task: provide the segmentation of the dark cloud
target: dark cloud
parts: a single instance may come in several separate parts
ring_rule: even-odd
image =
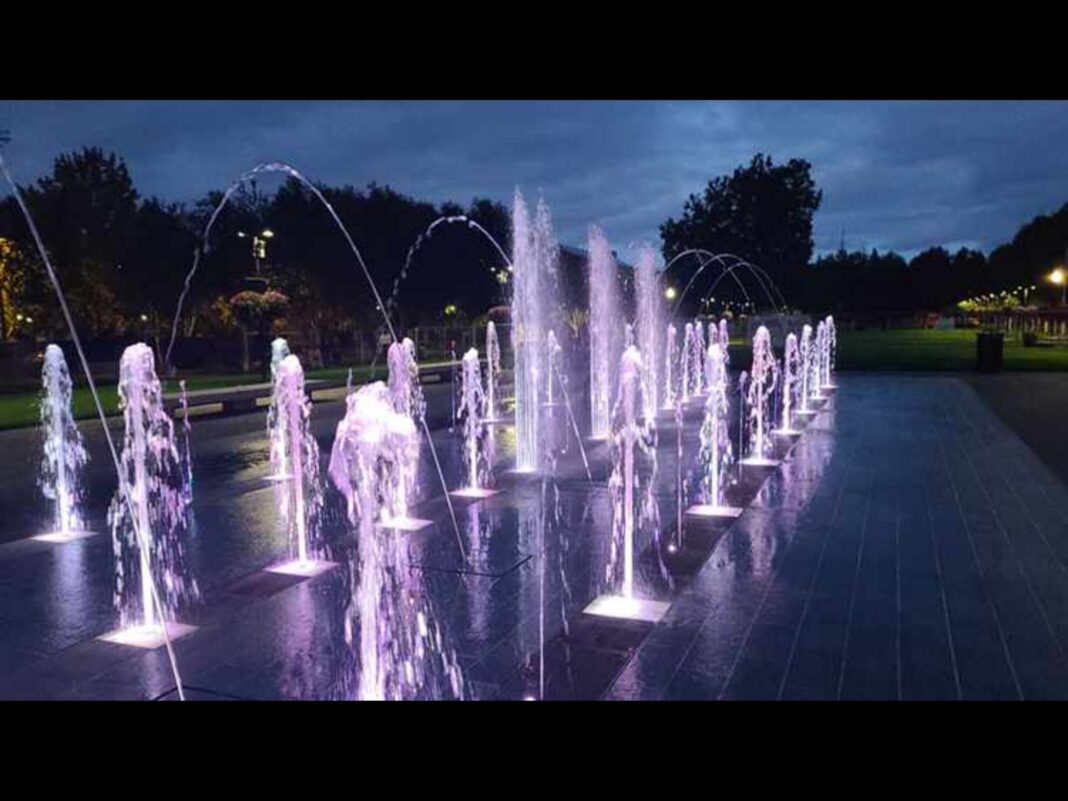
[[[47,171],[55,154],[85,145],[100,145],[124,155],[142,192],[185,201],[224,185],[261,160],[288,160],[314,180],[361,185],[373,180],[421,198],[465,202],[477,195],[508,201],[517,184],[530,199],[542,193],[552,209],[561,241],[581,246],[589,223],[599,223],[624,256],[642,241],[658,242],[658,223],[680,211],[689,193],[699,192],[711,176],[726,173],[761,150],[782,161],[795,156],[810,160],[825,199],[816,221],[816,249],[836,249],[844,228],[847,247],[893,249],[909,254],[934,244],[990,248],[1010,238],[1020,224],[1068,201],[1068,104],[1061,102],[815,102],[525,101],[405,102],[260,101],[0,102],[0,127],[12,130],[8,160],[24,182]]]

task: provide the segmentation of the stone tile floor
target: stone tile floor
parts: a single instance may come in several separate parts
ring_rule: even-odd
[[[748,469],[728,500],[747,509],[739,519],[711,525],[686,519],[680,538],[696,557],[674,560],[663,547],[677,539],[677,473],[685,478],[684,505],[692,501],[698,440],[695,414],[683,425],[681,465],[672,423],[661,428],[655,489],[661,522],[658,547],[650,526],[639,532],[639,591],[672,603],[662,623],[614,625],[583,617],[582,608],[601,591],[611,514],[602,447],[589,452],[596,481],[590,486],[574,448],[561,459],[556,481],[501,481],[502,493],[486,502],[456,505],[460,534],[485,571],[458,572],[459,548],[443,502],[431,500],[417,511],[436,525],[408,537],[413,572],[465,674],[467,698],[665,699],[916,699],[1061,698],[1068,695],[1068,489],[962,380],[950,377],[840,375],[838,391],[771,471]],[[259,425],[207,420],[194,428],[198,495],[191,551],[206,598],[182,619],[201,627],[174,647],[190,699],[337,697],[337,665],[343,656],[342,613],[350,593],[344,569],[296,584],[266,587],[254,577],[285,549],[270,490],[261,485],[267,451]],[[8,527],[26,525],[24,513],[5,520],[0,550],[0,698],[175,698],[166,650],[138,651],[92,639],[113,627],[110,538],[104,536],[56,547],[18,540]],[[450,482],[459,474],[457,441],[441,430],[434,435]],[[347,554],[345,521],[335,512],[326,522],[326,538],[339,556]],[[8,493],[30,494],[33,472],[7,461]],[[333,421],[316,426],[325,455],[329,448]],[[241,466],[223,462],[228,451],[245,453]],[[508,433],[502,431],[500,458],[508,461]]]

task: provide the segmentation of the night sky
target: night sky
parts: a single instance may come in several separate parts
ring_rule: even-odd
[[[530,199],[542,192],[551,209],[561,243],[584,246],[586,226],[598,222],[625,258],[644,240],[659,245],[658,224],[679,214],[689,193],[701,191],[710,177],[729,172],[762,150],[781,163],[793,157],[808,159],[825,198],[815,221],[816,251],[836,250],[844,231],[847,249],[892,249],[909,256],[929,246],[991,248],[1011,238],[1021,223],[1068,202],[1068,102],[706,101],[509,101],[233,101],[41,102],[0,100],[0,127],[12,133],[5,157],[19,182],[28,183],[49,170],[57,153],[93,144],[124,155],[141,194],[190,201],[210,189],[222,189],[241,172],[262,161],[287,160],[315,181],[362,186],[373,180],[423,200],[467,202],[477,195],[508,202],[517,184]]]

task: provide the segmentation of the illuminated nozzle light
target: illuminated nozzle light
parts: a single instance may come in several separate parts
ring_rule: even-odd
[[[62,350],[56,344],[49,344],[46,348],[42,372],[42,393],[40,405],[40,416],[43,450],[38,479],[38,485],[43,495],[52,505],[50,531],[32,538],[41,541],[59,543],[67,542],[90,536],[94,533],[86,530],[80,508],[82,499],[81,474],[89,458],[71,410],[72,382]]]

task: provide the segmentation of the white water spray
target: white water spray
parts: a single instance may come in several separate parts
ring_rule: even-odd
[[[62,350],[56,344],[49,344],[46,349],[42,375],[42,394],[40,406],[41,432],[43,436],[43,451],[38,481],[38,485],[46,499],[54,503],[50,533],[41,536],[49,540],[64,541],[86,534],[79,507],[82,498],[81,473],[88,459],[80,432],[74,420],[71,408],[72,382]]]
[[[498,398],[501,363],[499,342],[494,322],[489,320],[486,330],[486,348],[487,366],[486,391],[486,421],[494,421],[498,420]]]
[[[114,600],[124,627],[152,630],[173,619],[181,603],[199,598],[199,588],[186,569],[181,538],[186,529],[187,494],[183,486],[185,478],[176,444],[173,422],[164,409],[160,383],[155,373],[153,352],[146,344],[139,343],[126,348],[121,360],[118,392],[125,423],[125,434],[121,456],[123,488],[116,494],[109,511],[117,573]],[[153,581],[163,591],[157,596],[153,591]],[[135,534],[142,531],[143,540]]]
[[[397,505],[396,495],[419,452],[419,434],[412,417],[395,409],[393,394],[381,381],[363,386],[346,400],[346,414],[337,427],[329,467],[330,478],[346,500],[349,519],[358,531],[358,560],[350,561],[350,601],[344,624],[344,638],[358,657],[358,675],[348,696],[363,700],[402,700],[416,698],[463,698],[463,678],[454,654],[446,646],[409,564],[406,544],[399,538],[380,531],[379,522],[392,516]]]
[[[616,262],[604,233],[597,226],[591,226],[588,235],[590,314],[589,319],[590,363],[591,437],[606,438],[610,430],[611,397],[616,365],[615,355],[619,348],[618,329],[621,312]]]

